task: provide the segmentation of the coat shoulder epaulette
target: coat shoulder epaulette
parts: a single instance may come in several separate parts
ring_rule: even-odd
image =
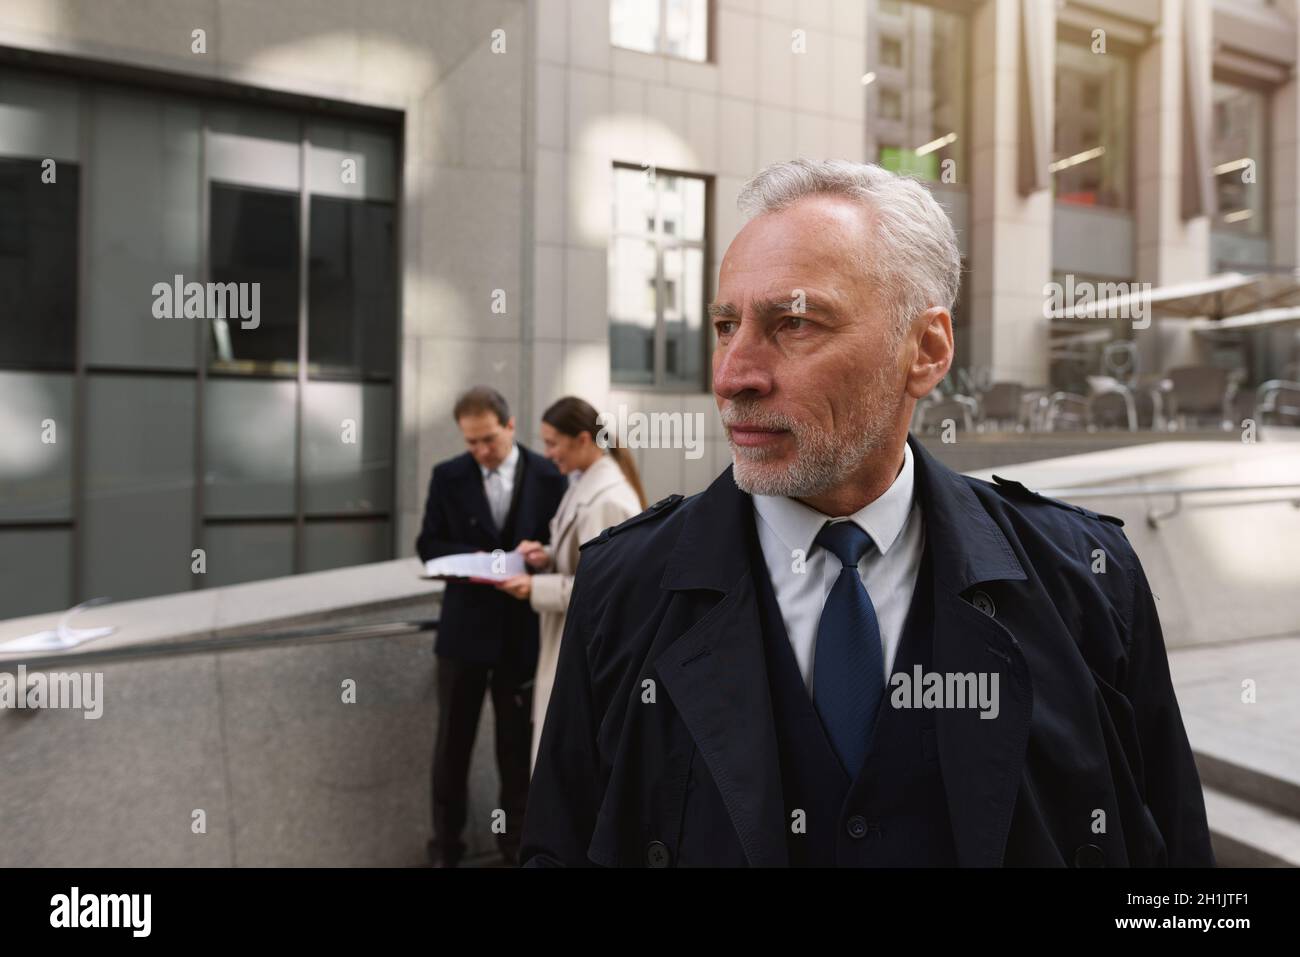
[[[608,540],[612,536],[636,525],[659,518],[671,511],[685,499],[683,495],[675,493],[655,503],[642,512],[628,519],[617,525],[606,528],[598,536],[585,542],[580,545],[580,550],[589,546],[600,544]]]
[[[1125,522],[1119,517],[1093,511],[1072,503],[1042,495],[1025,487],[1022,483],[1004,478],[995,474],[991,477],[995,483],[1010,494],[1043,503],[1049,504],[1081,514],[1095,520],[1105,521],[1123,527]]]

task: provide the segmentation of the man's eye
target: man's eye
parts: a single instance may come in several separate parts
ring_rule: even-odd
[[[724,321],[715,323],[715,330],[718,336],[725,336],[733,333],[735,324],[734,321]]]
[[[796,330],[802,329],[806,321],[806,317],[798,316],[787,316],[784,321],[787,327]]]

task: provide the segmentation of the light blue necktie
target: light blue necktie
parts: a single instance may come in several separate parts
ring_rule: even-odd
[[[853,522],[826,523],[814,541],[834,555],[843,566],[826,600],[818,626],[814,660],[814,702],[832,746],[849,776],[855,778],[865,762],[876,716],[884,692],[883,653],[875,609],[858,573],[858,563],[873,543],[871,537]]]

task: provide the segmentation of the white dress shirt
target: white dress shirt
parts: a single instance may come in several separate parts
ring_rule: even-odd
[[[480,470],[483,477],[485,493],[493,519],[498,531],[502,530],[510,508],[516,469],[520,454],[517,444],[513,444],[510,452],[500,465],[494,470],[480,465]]]
[[[813,690],[813,667],[818,626],[824,604],[843,567],[837,557],[813,542],[826,521],[852,521],[869,534],[876,547],[868,548],[857,569],[875,609],[881,635],[886,683],[892,670],[921,563],[924,540],[923,520],[919,506],[914,500],[914,467],[911,449],[905,444],[903,465],[893,484],[879,497],[849,517],[831,518],[790,497],[753,495],[758,537],[792,649],[810,695]],[[803,571],[797,571],[797,550],[803,554]]]

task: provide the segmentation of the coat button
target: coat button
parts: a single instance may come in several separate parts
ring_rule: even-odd
[[[994,617],[996,612],[995,606],[989,595],[982,591],[975,591],[971,597],[971,601],[975,608],[989,617]]]
[[[664,843],[657,841],[653,841],[647,846],[646,855],[647,866],[653,868],[664,868],[668,867],[670,861],[670,857],[668,849]]]
[[[855,839],[861,839],[867,834],[867,823],[864,817],[860,815],[855,815],[850,817],[847,823],[847,831],[850,836]]]
[[[1096,868],[1105,866],[1105,857],[1101,848],[1093,844],[1087,844],[1077,848],[1074,855],[1074,866],[1081,868]]]

